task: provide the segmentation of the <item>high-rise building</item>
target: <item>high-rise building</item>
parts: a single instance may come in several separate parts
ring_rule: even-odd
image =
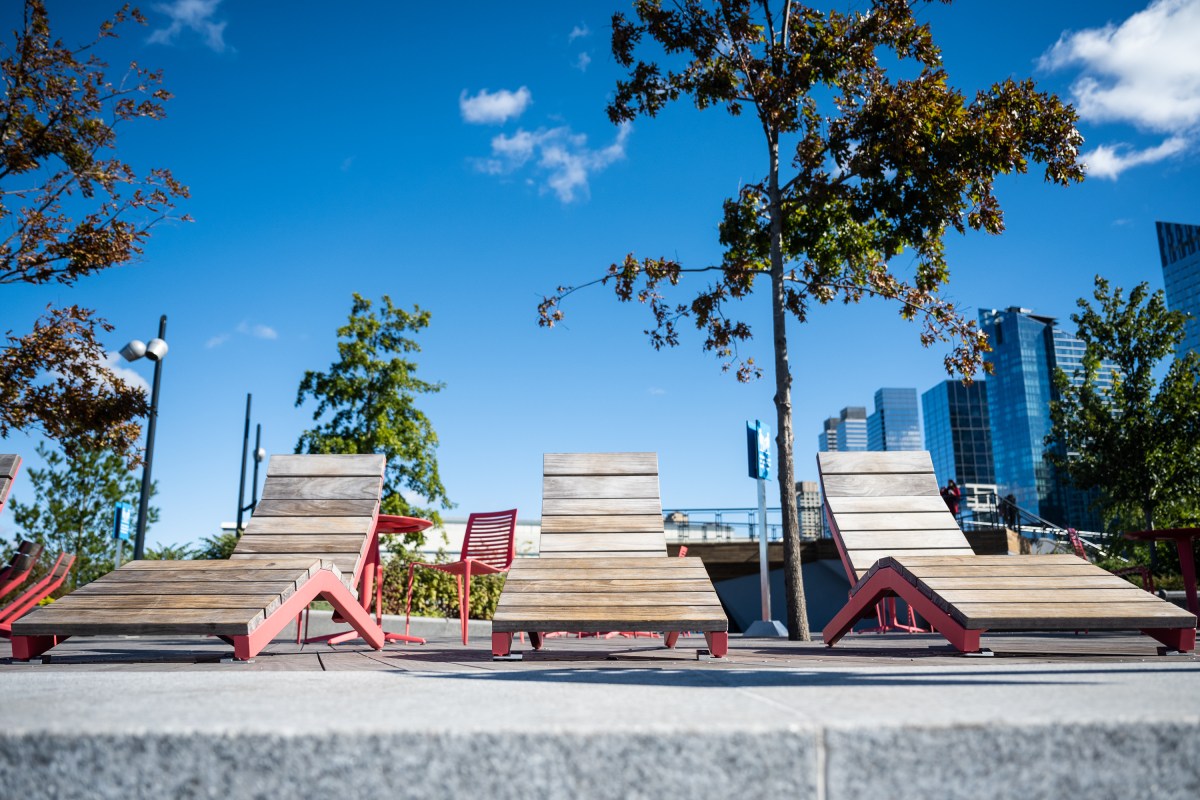
[[[839,420],[836,416],[824,420],[822,432],[819,434],[818,443],[818,451],[823,452],[831,452],[837,450],[837,431]]]
[[[845,407],[840,412],[836,435],[836,451],[841,452],[867,450],[867,416],[865,407]]]
[[[1056,369],[1061,368],[1077,383],[1084,345],[1078,338],[1057,327],[1056,319],[1033,314],[1029,309],[1013,307],[1003,310],[980,310],[980,322],[991,343],[994,371],[987,381],[987,397],[996,483],[1002,495],[1013,494],[1019,506],[1055,524],[1097,531],[1101,523],[1091,507],[1091,496],[1071,487],[1064,476],[1055,474],[1046,458],[1045,436],[1050,432],[1050,403],[1055,397],[1052,378]],[[1111,383],[1111,370],[1103,367],[1099,381],[1101,386]]]
[[[799,515],[799,524],[801,538],[812,539],[821,537],[823,529],[823,516],[819,484],[814,481],[799,481],[795,485]]]
[[[945,380],[921,395],[925,435],[925,447],[930,452],[939,485],[944,486],[951,478],[959,485],[975,484],[990,485],[996,483],[992,451],[987,395],[987,383],[980,380],[965,386],[961,381]]]
[[[1180,354],[1190,351],[1200,352],[1200,226],[1172,223],[1157,222],[1156,225],[1167,300],[1169,308],[1191,315],[1184,325],[1185,336],[1179,347]]]
[[[867,418],[868,451],[922,450],[918,410],[917,392],[915,388],[880,388],[875,392],[874,399],[875,411]]]

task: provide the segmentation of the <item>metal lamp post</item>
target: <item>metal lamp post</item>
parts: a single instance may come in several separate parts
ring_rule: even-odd
[[[152,388],[151,405],[148,420],[146,446],[134,548],[133,560],[143,560],[151,480],[152,465],[160,389],[162,362],[168,351],[168,346],[165,337],[167,316],[163,314],[160,318],[158,336],[146,344],[138,340],[131,340],[119,353],[130,363],[144,356],[155,362]]]
[[[249,442],[249,434],[251,419],[251,407],[252,395],[248,393],[247,398],[239,491],[239,495],[236,525],[236,536],[241,537],[243,530],[243,515],[245,511],[254,512],[258,499],[257,495],[259,472],[259,465],[265,460],[266,452],[261,446],[261,424],[256,425],[255,449],[253,453],[254,463],[252,483],[252,499],[248,505],[243,505],[246,476],[246,465]]]

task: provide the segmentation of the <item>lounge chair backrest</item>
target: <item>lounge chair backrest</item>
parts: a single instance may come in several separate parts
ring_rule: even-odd
[[[356,583],[379,511],[385,461],[383,455],[276,455],[271,457],[260,501],[230,557],[261,559],[300,557],[319,558],[334,562],[348,586]]]
[[[0,512],[4,508],[14,480],[22,461],[19,455],[12,454],[0,454]]]
[[[825,510],[848,576],[853,584],[880,558],[899,555],[972,555],[973,551],[942,498],[929,453],[925,451],[896,452],[824,452],[818,454],[818,465],[825,501]]]
[[[667,555],[660,496],[657,455],[653,453],[585,453],[581,454],[545,454],[540,549],[541,558],[574,558],[601,555],[608,557]]]

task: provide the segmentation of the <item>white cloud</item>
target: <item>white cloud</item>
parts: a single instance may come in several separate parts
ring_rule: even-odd
[[[263,339],[270,340],[274,340],[278,339],[278,333],[272,327],[262,324],[250,324],[244,321],[237,326],[237,332]]]
[[[667,390],[657,387],[652,387],[648,389],[648,393],[652,396],[664,396],[667,394]]]
[[[106,352],[104,367],[119,378],[134,387],[140,388],[146,392],[150,393],[150,386],[147,380],[139,373],[124,365],[124,361],[118,352]]]
[[[485,89],[470,97],[465,90],[461,91],[459,102],[460,112],[464,121],[474,124],[500,124],[520,116],[533,100],[528,87],[522,86],[514,92],[503,89],[493,93]]]
[[[206,348],[211,349],[219,346],[225,343],[231,336],[227,333],[222,333],[211,337],[206,341],[205,346]]]
[[[1185,151],[1191,144],[1190,140],[1180,135],[1168,139],[1158,146],[1139,150],[1135,150],[1124,144],[1099,146],[1082,156],[1089,177],[1116,179],[1120,173],[1131,167],[1157,162]]]
[[[592,60],[591,56],[586,52],[581,52],[578,57],[574,67],[582,72],[585,71],[590,64]]]
[[[223,33],[227,23],[223,21],[215,21],[213,17],[221,0],[176,0],[172,2],[153,5],[153,9],[168,16],[171,21],[167,27],[155,29],[149,38],[150,43],[171,45],[185,28],[200,35],[207,46],[217,52],[223,52],[226,48]]]
[[[588,179],[591,175],[604,169],[625,156],[625,144],[632,130],[631,124],[620,125],[615,141],[606,147],[594,150],[588,147],[586,135],[573,133],[569,127],[563,126],[531,132],[520,129],[512,135],[499,134],[491,140],[492,158],[476,160],[475,165],[480,172],[496,175],[511,174],[531,163],[543,177],[542,190],[553,191],[562,202],[569,203],[589,193]]]
[[[351,156],[344,159],[341,164],[340,169],[342,172],[346,172],[350,170],[355,160],[355,156]]]
[[[574,26],[568,36],[568,44],[579,38],[584,38],[590,35],[591,31],[586,24]]]
[[[1102,145],[1083,156],[1093,176],[1115,178],[1126,168],[1158,161],[1190,150],[1197,140],[1200,116],[1200,0],[1154,0],[1148,6],[1117,25],[1110,23],[1102,27],[1063,33],[1058,42],[1040,57],[1039,66],[1053,70],[1076,66],[1081,71],[1071,85],[1072,100],[1084,121],[1099,123],[1129,123],[1144,131],[1171,135],[1159,145],[1138,150],[1126,144]]]

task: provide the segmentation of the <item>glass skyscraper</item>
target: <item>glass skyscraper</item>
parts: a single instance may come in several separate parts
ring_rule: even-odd
[[[875,412],[867,418],[867,450],[874,451],[921,450],[921,442],[917,395],[915,388],[880,388],[875,392],[874,399]]]
[[[980,380],[965,386],[961,381],[947,380],[936,385],[921,395],[925,435],[925,446],[930,452],[939,486],[944,486],[951,479],[961,486],[967,484],[996,484],[992,451],[986,383]]]
[[[839,451],[867,451],[867,416],[865,407],[847,407],[842,409],[839,416],[826,419],[823,424],[823,429],[818,439],[818,450],[822,452]]]
[[[1156,225],[1168,306],[1173,310],[1188,313],[1190,317],[1185,323],[1185,336],[1179,347],[1180,355],[1190,350],[1200,352],[1200,226],[1171,223],[1157,222]]]
[[[1064,476],[1055,475],[1046,457],[1045,437],[1050,431],[1050,403],[1054,396],[1052,378],[1056,368],[1061,368],[1076,382],[1083,352],[1083,342],[1057,326],[1054,318],[1036,315],[1028,309],[1011,307],[1004,310],[980,310],[980,325],[991,341],[994,372],[988,379],[987,397],[996,482],[1002,495],[1013,494],[1019,506],[1055,524],[1089,530],[1100,530],[1100,521],[1090,506],[1090,496],[1071,487]],[[1111,369],[1101,369],[1100,386],[1111,385]]]

